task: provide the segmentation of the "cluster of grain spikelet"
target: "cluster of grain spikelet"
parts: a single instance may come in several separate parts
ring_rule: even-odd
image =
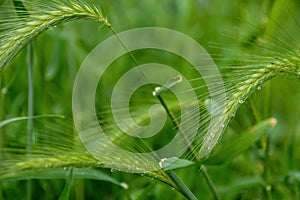
[[[110,168],[113,170],[117,170],[124,171],[139,167],[141,169],[141,173],[148,168],[150,168],[153,163],[143,162],[137,163],[132,158],[124,156],[121,159],[118,154],[106,154],[110,151],[110,147],[100,152],[98,159],[92,156],[85,148],[73,132],[73,123],[68,119],[61,119],[59,118],[50,120],[45,118],[46,119],[34,119],[35,129],[38,133],[37,142],[32,147],[30,151],[27,151],[25,147],[11,148],[5,149],[0,164],[0,180],[7,179],[12,179],[18,177],[20,174],[36,170],[41,170],[50,171],[53,169],[59,169],[71,167],[82,168]],[[172,185],[172,181],[163,170],[157,170],[155,171],[149,171],[145,174]],[[145,157],[144,161],[147,161]]]
[[[35,1],[24,1],[24,9],[20,9],[11,7],[5,11],[13,17],[9,18],[0,16],[0,70],[29,42],[35,37],[49,28],[68,21],[79,19],[93,19],[101,22],[110,27],[108,22],[102,15],[100,10],[94,5],[85,1],[71,0],[56,0],[44,1],[39,0]],[[264,82],[281,73],[292,73],[300,76],[299,69],[300,58],[298,51],[289,50],[282,54],[277,55],[273,52],[269,52],[273,57],[264,63],[259,59],[255,65],[241,66],[235,67],[235,72],[230,71],[230,76],[225,82],[227,97],[226,104],[220,105],[224,108],[225,113],[216,113],[222,116],[217,123],[213,124],[212,129],[204,136],[202,144],[200,148],[200,157],[208,157],[219,140],[230,120],[238,108],[249,96],[254,91],[260,87]],[[26,160],[15,163],[18,170],[24,170],[32,168],[49,167],[56,167],[72,165],[89,166],[102,166],[103,163],[110,163],[108,167],[123,170],[135,164],[131,159],[126,162],[123,160],[113,160],[112,157],[106,157],[103,151],[98,153],[103,153],[102,159],[100,163],[88,154],[79,151],[79,155],[58,156],[54,157],[50,156],[42,158],[34,158],[34,155],[30,160]],[[204,119],[209,122],[209,116]],[[218,100],[223,103],[223,98]],[[140,160],[146,160],[149,158],[144,158]],[[111,150],[108,147],[107,151]]]
[[[30,42],[33,38],[47,30],[49,28],[71,20],[82,19],[93,19],[101,22],[108,26],[110,25],[107,20],[102,15],[100,10],[93,4],[88,1],[68,0],[54,0],[44,1],[39,0],[35,1],[24,1],[24,7],[16,8],[12,6],[1,8],[0,17],[0,72],[4,67],[4,66],[14,58],[24,46]]]
[[[208,157],[220,139],[227,126],[241,104],[243,104],[254,91],[260,90],[265,82],[274,77],[281,76],[290,79],[296,79],[300,80],[300,48],[299,44],[300,38],[298,33],[300,29],[299,24],[294,16],[299,15],[299,9],[294,9],[295,13],[290,13],[290,9],[284,10],[284,7],[282,13],[287,13],[288,18],[283,20],[287,23],[281,26],[279,22],[270,17],[265,31],[260,38],[261,44],[253,43],[250,44],[255,46],[255,49],[250,49],[251,51],[244,54],[233,59],[233,63],[242,63],[223,67],[222,69],[229,70],[221,74],[224,79],[224,84],[226,88],[226,93],[227,97],[225,105],[220,105],[223,109],[224,113],[216,113],[222,116],[218,122],[214,124],[210,132],[207,133],[203,138],[203,142],[200,151],[200,157]],[[291,24],[286,28],[285,29],[286,24]],[[222,98],[216,101],[222,102]],[[274,28],[276,31],[272,32]]]
[[[51,0],[47,1],[37,0],[35,1],[21,1],[20,7],[14,7],[12,6],[1,8],[0,19],[0,71],[20,52],[22,48],[37,36],[50,28],[69,21],[80,19],[90,19],[98,21],[109,27],[109,22],[103,16],[99,8],[89,1],[69,0]],[[110,156],[106,156],[104,152],[100,152],[102,160],[98,160],[92,156],[83,148],[81,144],[65,144],[53,137],[47,139],[46,147],[39,147],[32,149],[30,153],[26,151],[13,150],[6,152],[7,158],[0,165],[0,179],[7,177],[14,176],[20,172],[35,169],[45,169],[58,168],[70,166],[81,167],[108,167],[119,170],[125,170],[134,167],[141,167],[141,172],[149,166],[148,164],[136,166],[132,160],[120,160]],[[161,170],[147,173],[165,182],[171,183],[166,174]],[[9,171],[15,171],[11,175]],[[106,151],[110,151],[109,146]],[[63,141],[62,137],[59,138]]]
[[[226,87],[226,93],[227,97],[225,105],[220,105],[223,109],[224,113],[216,113],[222,116],[213,126],[207,134],[203,138],[203,142],[199,151],[200,157],[204,158],[209,156],[220,139],[230,121],[235,114],[240,105],[244,103],[253,92],[260,90],[265,82],[274,77],[283,75],[285,77],[290,78],[295,77],[300,80],[300,66],[299,62],[300,56],[292,50],[285,53],[283,53],[278,57],[272,57],[267,59],[263,58],[259,58],[257,62],[248,65],[242,66],[232,66],[233,71],[231,71],[226,75],[223,74],[224,78],[224,83]],[[216,101],[222,102],[222,98]]]

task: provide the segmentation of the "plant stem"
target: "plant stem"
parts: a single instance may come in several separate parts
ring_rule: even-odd
[[[181,193],[186,197],[191,200],[197,200],[197,198],[195,196],[183,182],[176,174],[173,170],[168,170],[170,171],[166,171],[166,172],[170,177],[172,180],[176,185]],[[117,38],[121,44],[127,52],[136,65],[140,65],[136,58],[135,57],[128,49],[126,46],[118,36],[116,32],[111,25],[107,26],[110,28],[112,32]],[[175,127],[179,129],[179,123],[175,120],[172,119],[175,119],[167,107],[166,104],[162,98],[159,95],[157,96],[163,106],[166,110],[167,114],[171,117],[173,124],[177,122],[177,125],[175,124]],[[146,75],[144,74],[142,70],[140,70],[141,73],[144,78],[147,79]],[[153,86],[150,85],[153,91],[154,90]]]
[[[34,91],[33,78],[32,53],[32,45],[30,44],[28,44],[28,51],[27,55],[28,59],[28,117],[29,117],[27,122],[28,138],[28,151],[31,151],[32,145],[34,141],[33,124],[33,118],[32,118],[34,111]]]
[[[206,181],[210,189],[213,194],[214,198],[217,200],[221,199],[220,198],[217,192],[216,188],[207,171],[204,165],[201,165],[200,168],[201,173]],[[181,129],[179,124],[175,117],[174,117],[172,113],[168,108],[166,104],[163,100],[160,95],[157,95],[157,96],[160,101],[162,105],[165,109],[168,115],[171,119],[175,126],[183,136],[185,140],[187,140],[184,133]],[[198,162],[200,162],[200,159],[198,155],[195,151],[193,147],[190,142],[191,141],[186,141],[191,151],[195,157]]]
[[[170,170],[171,171],[167,171],[167,173],[175,184],[180,188],[182,194],[190,200],[197,200],[197,198],[195,196],[189,189],[176,174],[174,171]]]
[[[0,104],[1,108],[0,109],[0,120],[1,122],[4,118],[4,97],[5,93],[3,92],[4,90],[2,92],[2,85],[5,85],[1,83],[3,82],[2,78],[2,75],[0,74]],[[3,135],[4,133],[1,127],[0,129],[0,162],[2,162],[2,157],[4,145],[4,135]],[[2,186],[0,181],[0,200],[4,199],[3,197],[2,190]]]
[[[197,161],[201,161],[199,156],[191,144],[191,143],[185,135],[185,134],[182,130],[179,123],[178,122],[175,117],[169,109],[166,103],[160,95],[156,95],[162,105],[163,106],[175,127],[176,127],[183,137],[189,148],[195,157]],[[169,171],[167,172],[170,177],[179,187],[182,191],[185,196],[190,199],[197,199],[194,195],[187,187],[179,178],[175,173],[174,171]],[[220,199],[215,186],[214,185],[209,175],[206,170],[205,166],[201,165],[200,167],[201,173],[204,177],[216,200]],[[136,64],[139,65],[138,61],[137,60],[134,56],[127,48],[125,45],[118,36],[114,29],[113,29],[111,25],[109,27],[114,35],[117,37],[121,44],[125,49]],[[141,71],[143,77],[147,79],[146,75]],[[153,86],[152,89],[154,90]]]
[[[265,186],[265,191],[269,200],[270,200],[274,199],[272,197],[271,189],[269,183],[269,153],[270,141],[270,137],[268,133],[266,133],[265,141],[266,143],[265,151],[264,162],[264,168],[263,175],[264,179],[267,184],[266,188]]]
[[[84,200],[85,194],[85,192],[84,179],[78,179],[74,181],[75,189],[75,197],[76,195],[75,199],[78,200]]]
[[[196,158],[197,161],[200,161],[200,158],[195,150],[191,144],[191,141],[189,141],[188,137],[186,137],[183,131],[180,126],[179,122],[178,122],[173,114],[169,109],[165,102],[160,95],[157,95],[157,97],[162,105],[166,111],[168,116],[170,117],[172,122],[176,128],[177,128],[179,132],[183,137],[185,141],[192,153]]]
[[[30,154],[32,149],[32,145],[34,141],[33,125],[33,121],[32,117],[34,112],[34,92],[33,79],[32,52],[32,47],[31,43],[29,43],[27,48],[28,70],[28,117],[29,117],[27,122],[28,140],[28,153]],[[32,182],[29,178],[27,185],[27,199],[30,200],[32,196]]]
[[[201,165],[200,168],[200,170],[208,185],[213,194],[214,198],[217,200],[221,199],[220,198],[218,194],[215,186],[208,173],[205,166],[203,165]]]

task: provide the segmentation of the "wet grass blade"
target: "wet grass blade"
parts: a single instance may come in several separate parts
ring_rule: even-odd
[[[271,128],[277,124],[277,120],[274,118],[270,118],[268,119],[263,121],[259,123],[241,135],[238,139],[234,140],[231,142],[229,142],[219,149],[215,151],[212,155],[203,161],[202,162],[206,164],[217,164],[225,162],[230,160],[249,148],[252,145],[267,131]]]

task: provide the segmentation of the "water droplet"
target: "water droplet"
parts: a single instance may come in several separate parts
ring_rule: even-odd
[[[164,164],[167,160],[167,158],[162,158],[159,162],[159,166],[162,168]]]
[[[115,169],[111,169],[111,172],[117,171]]]
[[[154,91],[152,93],[153,96],[155,96],[159,95],[160,92],[159,92],[161,88],[162,87],[155,87]]]
[[[225,126],[225,124],[223,122],[221,126],[223,129]]]
[[[1,91],[4,96],[7,92],[7,88],[5,86],[4,89],[3,87]]]
[[[142,168],[138,167],[136,167],[136,170],[140,171],[144,170]]]
[[[209,106],[211,102],[210,98],[206,98],[204,102],[204,103],[207,108]]]
[[[244,102],[245,101],[241,99],[237,102],[240,104],[243,104]]]
[[[120,185],[121,186],[126,190],[129,188],[128,184],[124,182],[121,182]]]
[[[62,168],[66,171],[67,169],[67,167]]]
[[[263,87],[259,86],[258,85],[257,90],[261,90],[262,88]]]
[[[144,176],[143,172],[142,174],[139,175]]]
[[[51,167],[51,165],[47,163],[46,165],[45,163],[45,168],[47,168]]]
[[[172,188],[173,192],[175,189],[173,186]]]

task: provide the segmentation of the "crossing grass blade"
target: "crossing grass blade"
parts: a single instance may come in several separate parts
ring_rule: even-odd
[[[73,180],[73,167],[69,170],[69,174],[66,179],[66,183],[64,188],[59,198],[59,200],[67,200],[71,197],[70,196]]]

